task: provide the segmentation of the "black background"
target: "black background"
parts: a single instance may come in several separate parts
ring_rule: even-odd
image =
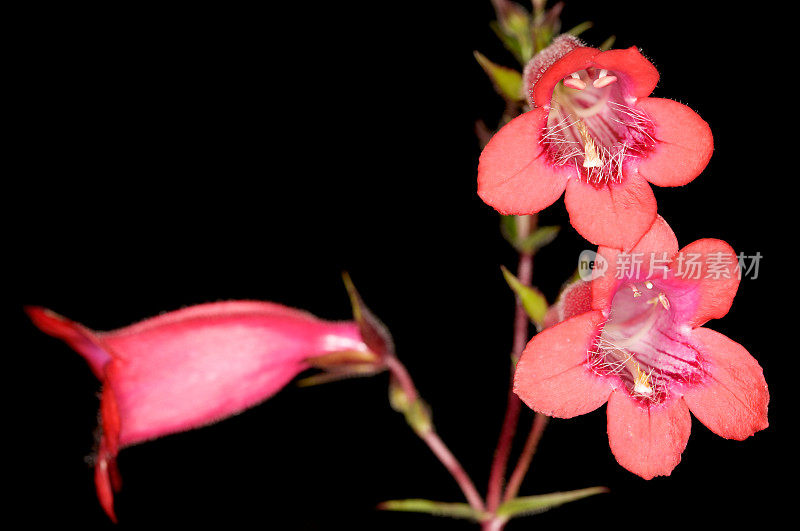
[[[12,510],[37,523],[111,527],[96,501],[90,469],[82,459],[92,451],[99,385],[78,355],[32,328],[21,312],[21,304],[41,304],[96,329],[112,329],[180,306],[222,299],[249,298],[281,302],[329,319],[347,319],[350,311],[339,273],[348,269],[367,302],[392,330],[400,354],[433,408],[437,429],[483,490],[505,403],[513,301],[498,266],[515,266],[514,253],[497,233],[497,215],[474,194],[478,147],[472,131],[476,118],[496,122],[503,106],[471,55],[477,48],[499,63],[514,64],[487,26],[494,14],[488,0],[423,4],[310,2],[257,9],[186,7],[43,8],[21,15],[11,51],[21,68],[11,106],[21,116],[8,147],[14,160],[6,195],[11,327],[23,340],[6,352],[7,440],[19,447],[6,456],[12,466]],[[717,149],[704,175],[682,189],[655,189],[660,209],[684,245],[704,236],[725,239],[738,251],[764,254],[759,279],[743,281],[730,315],[709,325],[746,346],[764,367],[772,396],[769,429],[743,442],[723,440],[695,420],[689,445],[672,477],[646,482],[622,469],[608,450],[604,409],[575,419],[551,422],[523,489],[523,495],[606,484],[612,493],[509,524],[513,528],[587,525],[599,521],[622,526],[738,523],[783,510],[796,459],[789,454],[796,349],[791,344],[792,275],[795,116],[782,45],[771,33],[785,15],[768,9],[699,9],[700,2],[569,2],[563,16],[565,29],[588,19],[596,26],[583,36],[595,46],[614,33],[619,47],[639,45],[663,75],[654,95],[686,102],[711,124]],[[138,529],[163,524],[219,524],[276,529],[470,529],[470,523],[375,511],[380,500],[414,497],[459,501],[461,491],[386,402],[386,375],[307,389],[290,387],[263,405],[213,426],[123,450],[119,461],[125,486],[116,501],[122,528]],[[586,245],[568,225],[562,201],[542,214],[542,223],[565,225],[559,240],[537,255],[534,280],[552,300]],[[522,431],[532,416],[525,410]]]

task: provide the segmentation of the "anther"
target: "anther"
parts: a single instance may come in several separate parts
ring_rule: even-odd
[[[642,294],[641,292],[636,286],[632,285],[631,286],[633,293],[634,298],[637,298],[641,296]]]
[[[608,76],[608,71],[605,69],[601,69],[598,75],[598,78],[593,81],[593,86],[596,88],[602,88],[611,84],[617,81],[617,77],[612,75]]]
[[[581,80],[580,76],[576,73],[572,73],[570,77],[564,79],[563,82],[564,86],[577,90],[582,90],[586,88],[586,83]]]
[[[654,304],[652,305],[660,304],[665,310],[669,310],[671,306],[668,299],[664,293],[659,293],[659,295],[647,301],[648,304]]]

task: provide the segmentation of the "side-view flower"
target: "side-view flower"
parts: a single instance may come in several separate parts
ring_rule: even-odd
[[[610,491],[602,486],[520,496],[549,417],[570,418],[606,407],[609,448],[621,466],[645,479],[670,475],[679,463],[690,436],[692,415],[721,438],[743,440],[768,427],[769,392],[761,366],[743,346],[703,325],[726,315],[732,306],[741,279],[740,258],[725,241],[704,238],[680,249],[675,234],[658,212],[652,186],[682,186],[694,180],[708,165],[714,146],[709,125],[688,107],[673,100],[649,97],[659,81],[659,73],[637,48],[611,49],[615,36],[593,49],[576,38],[593,25],[587,21],[561,34],[561,1],[548,8],[546,0],[531,0],[529,8],[508,0],[491,0],[498,17],[491,27],[521,68],[498,65],[476,50],[475,58],[506,105],[498,125],[476,122],[476,133],[483,147],[477,172],[478,195],[502,215],[501,231],[519,258],[516,270],[501,266],[504,278],[516,296],[509,372],[505,372],[507,403],[483,493],[439,434],[431,408],[398,355],[389,329],[368,309],[346,272],[343,276],[353,310],[353,321],[328,322],[300,310],[268,302],[232,301],[192,306],[113,331],[97,332],[36,305],[24,309],[38,329],[67,343],[85,359],[102,385],[94,467],[96,492],[104,512],[116,523],[114,497],[122,485],[116,457],[124,447],[219,421],[265,401],[308,368],[321,371],[298,383],[308,386],[354,376],[388,373],[388,402],[448,472],[464,497],[460,502],[412,498],[385,500],[378,509],[466,519],[488,531],[502,531],[509,521]],[[539,213],[563,195],[571,226],[598,247],[592,273],[566,286],[553,306],[533,281],[536,254],[558,236],[561,226],[540,224]],[[523,446],[516,445],[524,404],[535,411]],[[466,286],[462,300],[440,303],[460,320],[459,305],[473,300]],[[467,355],[477,364],[493,361],[476,343]],[[421,294],[410,314],[430,301]],[[448,254],[448,265],[464,264]]]
[[[660,216],[630,254],[604,246],[597,251],[609,263],[606,272],[565,292],[560,318],[565,319],[531,339],[517,366],[514,382],[515,393],[532,409],[553,417],[569,418],[590,412],[607,403],[609,445],[619,464],[646,479],[669,474],[679,462],[691,429],[690,411],[713,432],[725,438],[742,440],[767,427],[769,392],[760,366],[745,348],[725,336],[702,326],[709,320],[723,317],[730,308],[739,284],[737,255],[724,241],[702,238],[679,251],[676,236]],[[639,257],[644,267],[628,267],[632,257]]]
[[[115,331],[97,332],[40,307],[25,308],[33,321],[42,331],[63,340],[84,357],[103,385],[100,410],[100,438],[95,461],[95,481],[98,497],[106,513],[116,522],[112,494],[122,486],[115,459],[120,449],[148,440],[206,425],[236,414],[265,400],[276,393],[301,372],[313,366],[338,370],[348,366],[358,371],[381,369],[378,358],[362,340],[357,322],[325,322],[306,312],[267,302],[233,301],[199,305],[168,313]]]
[[[551,205],[566,191],[565,202],[573,227],[591,243],[630,250],[648,230],[656,218],[657,204],[649,183],[659,186],[679,186],[689,183],[700,174],[709,161],[713,148],[713,140],[708,124],[686,106],[672,100],[648,97],[660,79],[657,70],[635,47],[603,51],[585,46],[572,35],[562,35],[530,61],[525,70],[524,81],[530,110],[509,122],[488,143],[481,154],[478,172],[478,193],[485,202],[503,214],[533,214]]]

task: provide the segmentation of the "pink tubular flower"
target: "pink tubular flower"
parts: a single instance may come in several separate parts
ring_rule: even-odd
[[[688,107],[671,100],[649,97],[659,78],[657,70],[636,48],[604,51],[586,47],[576,38],[564,34],[528,63],[525,73],[531,110],[506,124],[483,149],[478,170],[478,193],[485,202],[503,214],[530,214],[538,212],[555,202],[566,189],[565,202],[571,223],[580,234],[595,244],[629,250],[645,234],[656,218],[657,207],[650,183],[660,186],[686,185],[703,171],[712,153],[713,141],[709,126]]]
[[[43,308],[31,307],[25,309],[36,326],[46,333],[64,340],[84,357],[97,377],[103,382],[100,412],[102,430],[95,465],[95,480],[99,501],[110,518],[116,522],[112,494],[120,489],[120,478],[115,462],[119,449],[154,438],[206,425],[240,412],[272,396],[304,369],[334,363],[375,363],[378,359],[363,342],[355,322],[332,323],[320,320],[308,313],[272,303],[234,301],[199,305],[166,314],[112,332],[95,332]]]
[[[678,251],[678,240],[660,216],[629,255],[603,246],[597,251],[609,262],[606,273],[568,292],[560,317],[566,320],[536,335],[526,347],[516,369],[514,391],[530,408],[553,417],[569,418],[592,411],[607,403],[609,445],[620,465],[646,479],[669,474],[679,462],[689,437],[692,413],[713,432],[725,438],[743,440],[768,426],[767,411],[769,396],[761,367],[745,348],[721,334],[701,326],[710,319],[722,317],[728,312],[739,284],[737,255],[723,240],[701,239]],[[626,267],[639,261],[642,267]]]

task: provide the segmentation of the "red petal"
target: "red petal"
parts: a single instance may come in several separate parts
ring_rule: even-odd
[[[708,361],[706,369],[707,379],[684,392],[684,398],[695,417],[716,434],[729,439],[743,440],[757,432],[768,427],[768,413],[769,393],[761,367],[745,348],[722,334],[706,328],[698,328],[692,331],[693,338],[698,344],[704,358]]]
[[[103,399],[103,409],[113,403],[119,413],[112,416],[103,411],[104,433],[112,427],[120,435],[108,439],[108,452],[114,456],[118,449],[145,440],[208,424],[237,413],[270,397],[308,366],[305,359],[335,352],[368,350],[359,333],[357,324],[352,322],[333,323],[321,320],[308,313],[271,303],[235,301],[200,305],[163,315],[113,332],[97,333],[42,309],[29,309],[29,314],[43,330],[64,339],[91,361],[101,353],[113,352],[114,358],[104,363],[105,388],[114,401]]]
[[[597,68],[612,70],[624,87],[624,92],[639,98],[643,98],[649,95],[655,87],[659,79],[659,73],[650,61],[643,56],[635,46],[627,49],[616,49],[603,52],[596,56],[592,61]]]
[[[587,356],[604,318],[600,312],[590,312],[572,318],[542,332],[535,336],[526,347],[517,365],[514,380],[514,392],[532,409],[552,417],[569,418],[595,410],[606,401],[611,391],[610,381],[592,372],[586,364]]]
[[[675,276],[697,284],[697,293],[698,299],[694,314],[688,322],[693,326],[699,326],[711,319],[720,318],[727,314],[731,306],[740,282],[738,264],[738,258],[735,252],[726,242],[715,239],[700,239],[682,249],[671,266]],[[699,266],[695,270],[689,266],[689,261],[693,258],[697,258]]]
[[[95,375],[102,380],[104,367],[112,359],[95,333],[83,326],[67,319],[45,308],[28,306],[24,309],[32,321],[38,328],[47,334],[63,340],[86,359]]]
[[[555,202],[563,192],[566,185],[567,176],[575,169],[567,167],[557,167],[549,162],[540,142],[541,133],[546,123],[548,111],[544,109],[535,109],[514,119],[497,132],[481,153],[478,171],[478,195],[488,204],[503,214],[530,214],[538,212]]]
[[[620,465],[645,479],[651,479],[658,475],[668,476],[681,460],[681,455],[687,444],[691,428],[691,417],[687,406],[683,399],[675,397],[659,405],[643,403],[631,397],[625,389],[618,389],[610,396],[607,409],[609,442],[611,450]]]
[[[665,252],[667,260],[672,259],[678,252],[678,241],[671,228],[661,216],[657,216],[656,220],[648,231],[630,252],[633,253],[646,253],[642,258],[644,273],[649,270],[650,258],[654,252],[656,260],[662,260]],[[617,277],[617,258],[620,253],[619,250],[606,247],[600,247],[597,252],[608,262],[608,266],[603,274],[593,278],[591,285],[593,309],[606,311],[610,309],[611,303],[620,281]]]
[[[656,186],[681,186],[694,180],[705,168],[713,151],[713,137],[708,124],[687,106],[669,99],[646,98],[637,102],[636,106],[647,114],[654,122],[656,145],[654,150],[646,158],[635,162],[638,173]]]
[[[661,257],[666,251],[668,258],[673,258],[679,252],[679,244],[674,232],[664,218],[659,215],[651,227],[637,243],[632,250],[632,252],[643,253],[656,253]]]
[[[657,204],[650,185],[641,177],[635,174],[625,175],[623,183],[609,183],[600,187],[573,178],[567,184],[565,202],[572,225],[583,237],[595,244],[629,251],[651,227],[657,215]]]
[[[114,507],[114,493],[121,488],[121,479],[117,468],[116,459],[119,449],[119,435],[120,421],[116,401],[110,386],[106,383],[103,388],[101,399],[101,437],[95,464],[94,476],[97,495],[101,505],[106,513],[113,522],[117,522]]]
[[[568,53],[551,65],[541,76],[531,89],[532,100],[536,107],[548,107],[555,87],[563,78],[573,73],[584,69],[592,64],[592,60],[600,51],[594,48],[579,47]]]
[[[304,312],[269,303],[243,302],[229,302],[202,305],[171,313],[113,332],[102,334],[101,339],[118,357],[108,369],[108,379],[117,401],[121,420],[119,444],[123,447],[146,440],[212,423],[260,403],[280,390],[299,373],[307,368],[306,359],[331,352],[366,350],[355,322],[329,323]]]
[[[111,460],[104,454],[97,456],[94,471],[94,478],[98,499],[102,507],[112,522],[117,523],[117,518],[114,509],[114,490],[112,487],[112,477],[117,474],[114,470],[117,467],[115,461]],[[103,451],[102,444],[99,451]]]

